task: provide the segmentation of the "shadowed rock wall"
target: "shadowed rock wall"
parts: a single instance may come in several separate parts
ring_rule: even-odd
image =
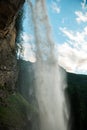
[[[15,86],[17,78],[18,73],[17,66],[17,62],[15,50],[15,44],[16,34],[15,21],[17,17],[18,12],[23,4],[24,2],[24,0],[0,0],[0,104],[2,103],[6,96],[7,97],[10,93],[14,92],[15,88]]]

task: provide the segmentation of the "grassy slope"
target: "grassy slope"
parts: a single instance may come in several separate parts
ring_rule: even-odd
[[[12,95],[7,99],[8,103],[7,108],[6,106],[4,107],[5,106],[0,106],[0,123],[3,123],[4,126],[8,126],[9,127],[22,129],[26,124],[27,120],[27,114],[29,114],[29,118],[32,119],[33,114],[36,113],[35,109],[31,106],[29,104],[20,94],[15,94],[17,95]]]

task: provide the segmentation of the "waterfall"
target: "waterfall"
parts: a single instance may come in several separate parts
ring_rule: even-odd
[[[68,126],[69,114],[67,104],[65,97],[64,91],[66,86],[65,73],[66,72],[61,71],[61,70],[58,65],[58,62],[55,55],[55,45],[51,32],[51,27],[49,21],[48,15],[47,14],[46,1],[44,0],[36,0],[32,2],[31,2],[28,0],[29,5],[31,9],[32,19],[32,23],[34,30],[34,35],[36,48],[35,52],[36,54],[36,58],[35,75],[35,89],[36,97],[38,104],[39,109],[40,125],[40,130],[68,130]]]

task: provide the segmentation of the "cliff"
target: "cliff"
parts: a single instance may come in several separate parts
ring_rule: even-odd
[[[21,130],[25,129],[27,130],[27,126],[29,125],[28,129],[29,128],[31,128],[31,123],[27,118],[27,112],[30,116],[31,113],[34,113],[34,109],[32,108],[31,110],[31,107],[27,101],[17,92],[15,92],[17,79],[18,75],[18,70],[16,54],[16,47],[15,43],[16,37],[16,33],[17,31],[15,26],[15,22],[19,12],[24,2],[24,0],[0,0],[0,130]],[[25,111],[26,109],[26,113]]]
[[[26,1],[24,0],[0,0],[0,130],[38,130],[36,120],[35,122],[35,118],[37,121],[37,110],[33,104],[27,100],[17,88],[16,83],[18,79],[18,72],[20,67],[18,67],[18,63],[16,55],[16,44],[15,42],[17,38],[19,35],[19,33],[21,25],[21,19],[19,16],[21,8],[22,10],[23,3]],[[25,87],[24,85],[23,88]],[[19,89],[19,86],[18,87]]]
[[[71,130],[84,130],[84,129],[86,130],[87,128],[87,75],[75,74],[71,73],[67,73],[67,80],[68,86],[66,91],[67,91],[69,98],[69,100],[71,108],[71,113],[70,120]]]
[[[15,23],[18,13],[18,12],[22,6],[24,2],[24,0],[0,0],[0,104],[3,104],[3,100],[11,93],[14,93],[16,81],[17,79],[17,72],[18,74],[17,66],[17,62],[15,50],[16,45],[15,47],[16,32]]]

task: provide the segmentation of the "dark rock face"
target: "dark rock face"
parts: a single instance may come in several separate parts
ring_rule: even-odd
[[[31,130],[37,130],[41,129],[39,128],[39,124],[40,126],[39,121],[38,106],[35,95],[35,76],[34,72],[36,64],[34,63],[28,62],[30,61],[19,60],[18,64],[19,66],[19,73],[17,85],[18,90],[22,96],[26,99],[27,102],[33,106],[33,108],[37,110],[37,114],[34,114],[33,119],[32,117],[31,123],[32,125]],[[29,130],[29,127],[28,128]]]
[[[15,42],[16,36],[15,21],[19,10],[22,5],[23,5],[24,1],[25,0],[0,0],[0,104],[2,104],[2,102],[5,98],[6,97],[11,93],[14,92],[18,73],[17,66],[17,62],[15,50]]]
[[[10,40],[8,39],[4,39],[0,40],[0,86],[2,86],[2,88],[5,87],[9,88],[10,91],[12,89],[13,91],[15,87],[15,83],[17,78],[17,62],[15,52],[14,54],[13,50],[9,44]],[[12,39],[12,42],[14,42],[14,39]],[[3,90],[1,89],[0,89],[1,92]]]
[[[0,0],[0,37],[3,38],[4,37],[11,32],[14,27],[15,23],[15,20],[17,16],[18,11],[23,4],[25,0]]]
[[[67,90],[69,97],[70,104],[71,108],[71,116],[70,118],[71,130],[85,130],[83,129],[87,130],[87,75],[83,75],[77,74],[67,73],[67,78],[68,86]]]
[[[27,62],[29,61],[20,60],[18,61],[19,69],[19,73],[17,85],[18,90],[25,99],[31,103],[35,104],[34,100],[35,102],[35,95],[34,88],[35,82],[34,73],[35,63]]]

